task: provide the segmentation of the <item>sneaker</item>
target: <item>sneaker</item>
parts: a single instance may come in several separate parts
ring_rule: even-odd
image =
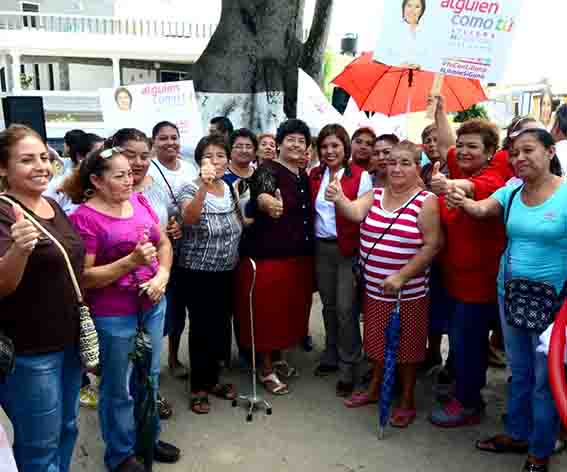
[[[462,404],[457,399],[453,398],[452,400],[432,412],[429,418],[430,422],[438,427],[447,428],[453,428],[463,426],[478,425],[481,421],[481,408],[464,408]]]
[[[81,388],[79,397],[80,401],[80,406],[96,409],[98,405],[98,392],[96,388],[92,385],[88,385]]]
[[[162,463],[174,463],[179,461],[180,457],[180,450],[175,446],[171,444],[167,443],[163,441],[158,441],[154,449],[154,461]]]

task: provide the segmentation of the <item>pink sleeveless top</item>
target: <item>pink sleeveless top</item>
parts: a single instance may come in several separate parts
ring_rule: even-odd
[[[389,276],[398,272],[419,252],[423,245],[422,234],[417,224],[417,220],[425,200],[432,194],[426,191],[421,191],[415,199],[400,215],[395,223],[375,246],[376,242],[400,212],[407,202],[398,209],[391,212],[384,210],[382,203],[384,189],[375,187],[373,204],[365,220],[361,225],[360,255],[364,268],[364,275],[366,282],[366,291],[369,296],[377,300],[390,301],[395,300],[390,296],[384,295],[382,287],[385,279]],[[426,296],[428,292],[429,269],[408,281],[402,290],[402,300],[413,300]]]

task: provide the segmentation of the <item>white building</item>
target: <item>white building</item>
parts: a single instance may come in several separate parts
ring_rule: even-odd
[[[63,134],[70,124],[92,129],[101,126],[102,120],[97,89],[129,84],[172,81],[186,78],[192,64],[200,57],[215,29],[218,16],[206,15],[210,22],[200,21],[198,16],[190,17],[182,14],[187,8],[180,10],[180,0],[151,0],[147,3],[143,0],[0,0],[0,95],[39,95],[43,96],[50,137]],[[150,16],[152,11],[159,11],[162,17]],[[177,16],[164,16],[178,11]]]

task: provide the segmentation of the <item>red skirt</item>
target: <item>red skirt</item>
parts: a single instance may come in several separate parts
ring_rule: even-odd
[[[398,363],[420,363],[425,361],[429,319],[428,311],[429,303],[429,296],[414,300],[402,301],[400,311],[401,330],[400,335],[400,345],[397,359]],[[391,315],[396,303],[373,299],[366,294],[364,304],[364,349],[370,359],[381,362],[384,360],[385,340],[385,331]]]
[[[256,261],[256,279],[252,297],[252,304],[254,319],[255,346],[258,352],[267,352],[294,347],[300,343],[307,334],[314,282],[313,257],[297,257],[282,259],[271,259]],[[237,268],[236,276],[235,313],[239,323],[239,339],[242,346],[251,348],[250,303],[250,293],[253,276],[253,271],[249,258],[243,258]]]

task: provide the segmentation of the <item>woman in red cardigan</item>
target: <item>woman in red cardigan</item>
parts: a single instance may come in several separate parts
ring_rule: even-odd
[[[325,200],[325,190],[332,180],[339,177],[345,195],[351,200],[355,200],[372,189],[372,182],[368,173],[357,166],[349,166],[348,159],[351,149],[349,135],[343,127],[337,124],[329,124],[321,130],[316,143],[321,162],[320,166],[311,170],[310,181],[313,205],[315,213],[315,263],[317,284],[323,304],[323,316],[326,334],[325,349],[314,375],[323,376],[339,371],[339,379],[336,386],[336,395],[344,397],[351,394],[357,381],[357,367],[362,357],[360,326],[357,318],[353,312],[353,302],[355,294],[352,268],[353,258],[358,255],[359,233],[359,225],[348,221],[336,212],[334,203]]]

